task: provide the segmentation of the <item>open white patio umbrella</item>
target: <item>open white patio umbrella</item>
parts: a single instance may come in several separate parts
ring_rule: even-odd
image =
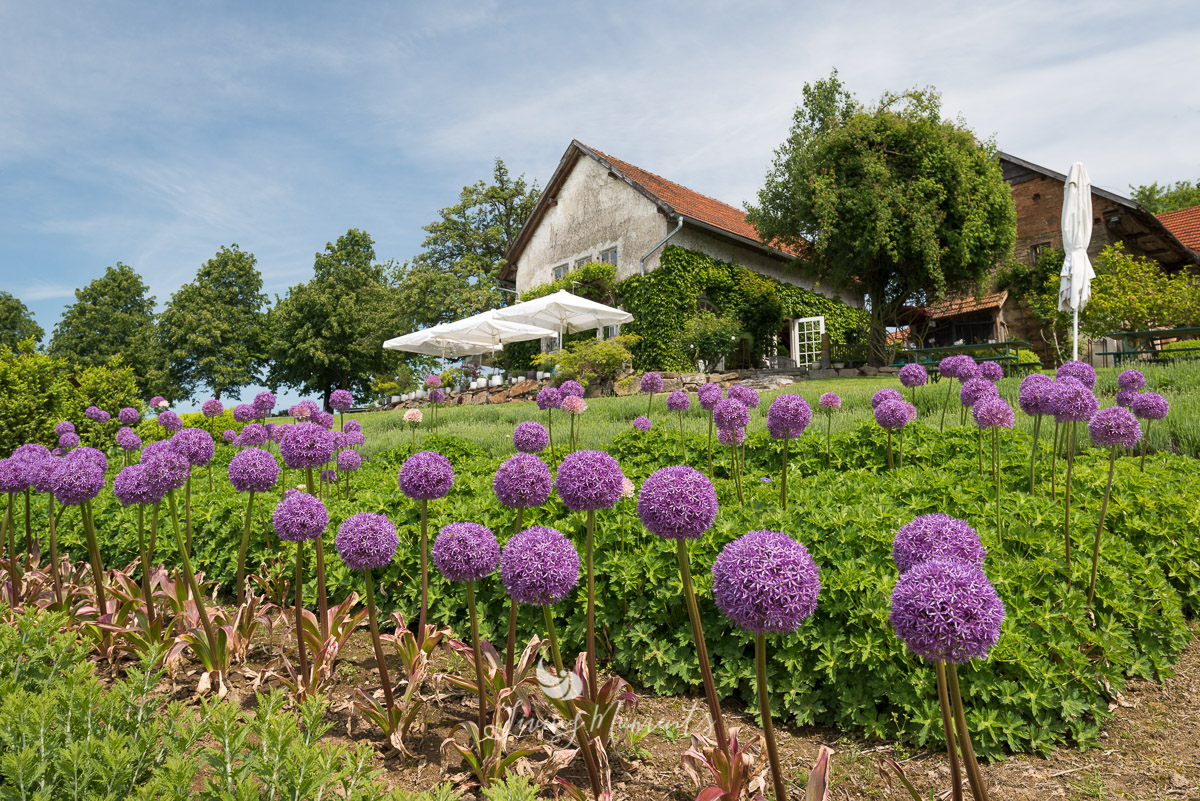
[[[499,350],[500,346],[437,335],[430,329],[424,329],[384,341],[383,346],[386,349],[436,356],[444,359],[448,356],[458,357],[483,354]]]
[[[605,326],[622,324],[634,320],[633,315],[625,311],[577,296],[564,289],[549,295],[493,311],[495,319],[518,321],[529,324],[555,328],[560,338],[560,344],[565,333],[589,330]]]
[[[555,336],[555,331],[523,321],[498,318],[498,310],[491,310],[449,323],[440,324],[427,330],[436,336],[448,339],[487,344],[497,349],[507,343],[539,339]]]
[[[1069,307],[1073,313],[1073,359],[1079,360],[1079,312],[1090,300],[1090,284],[1095,275],[1087,253],[1093,226],[1091,186],[1086,168],[1082,162],[1074,162],[1071,167],[1064,188],[1064,198],[1061,219],[1064,261],[1060,275],[1060,286],[1058,296],[1058,311],[1066,311]]]

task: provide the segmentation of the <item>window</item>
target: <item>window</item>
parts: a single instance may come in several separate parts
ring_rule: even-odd
[[[611,264],[615,266],[617,263],[617,249],[614,247],[600,253],[598,261],[605,264]]]
[[[553,273],[554,280],[559,280],[566,276],[568,272],[569,266],[568,264],[563,264],[554,268]]]
[[[587,256],[576,260],[574,264],[575,269],[578,269],[592,260],[590,256]]]

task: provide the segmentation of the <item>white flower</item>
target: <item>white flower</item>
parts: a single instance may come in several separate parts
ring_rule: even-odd
[[[404,413],[403,418],[404,421],[414,426],[422,423],[423,415],[420,409],[409,409]]]

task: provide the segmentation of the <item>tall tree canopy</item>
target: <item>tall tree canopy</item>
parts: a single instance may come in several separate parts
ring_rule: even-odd
[[[344,388],[365,396],[370,390],[372,377],[394,367],[398,356],[382,349],[382,341],[394,335],[395,298],[387,282],[387,265],[376,264],[373,241],[366,231],[351,229],[314,258],[314,277],[307,283],[293,286],[269,313],[271,363],[266,382],[272,387],[287,386],[320,394],[327,400],[333,389]],[[440,298],[427,298],[427,303],[439,304]]]
[[[411,261],[396,266],[393,277],[397,290],[398,325],[401,332],[456,319],[503,305],[502,293],[497,290],[496,279],[504,264],[503,256],[528,217],[541,193],[537,183],[527,184],[524,175],[512,179],[502,159],[496,159],[491,184],[481,181],[462,188],[458,204],[439,210],[439,219],[423,227],[428,235],[422,244],[422,252]]]
[[[180,399],[188,394],[169,377],[167,358],[158,337],[154,297],[147,294],[148,287],[131,267],[118,262],[116,266],[107,268],[105,274],[75,292],[76,301],[66,306],[50,340],[48,351],[51,355],[64,357],[78,367],[107,365],[115,355],[123,364],[132,368],[142,395],[147,398],[157,394],[172,400]]]
[[[262,277],[253,254],[241,251],[235,243],[232,247],[223,247],[199,269],[193,282],[185,285],[173,294],[160,318],[160,334],[169,359],[172,378],[190,394],[199,385],[207,386],[216,398],[233,394],[243,387],[257,382],[260,369],[264,366],[268,341],[265,307],[269,299],[262,292]]]
[[[995,265],[1010,255],[1016,232],[1016,216],[1008,185],[1002,178],[993,142],[982,142],[963,124],[942,119],[939,93],[931,89],[884,94],[876,106],[863,107],[832,72],[831,77],[803,87],[804,105],[796,109],[791,134],[778,150],[755,206],[749,206],[747,217],[766,241],[777,241],[804,254],[801,260],[824,284],[865,292],[869,306],[872,362],[879,363],[884,358],[886,326],[899,324],[902,307],[974,290]]]
[[[1193,183],[1186,181],[1177,181],[1173,186],[1168,183],[1161,186],[1156,182],[1149,185],[1131,186],[1131,197],[1154,214],[1160,214],[1200,205],[1200,179]]]
[[[42,339],[44,332],[24,303],[7,291],[0,290],[0,346],[5,346],[16,352],[18,343],[31,338],[36,343]]]

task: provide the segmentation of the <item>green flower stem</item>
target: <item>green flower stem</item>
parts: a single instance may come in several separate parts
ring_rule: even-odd
[[[411,434],[412,438],[412,450],[415,454],[416,450],[416,425],[413,425]]]
[[[161,500],[154,503],[152,510],[151,521],[151,529],[148,549],[150,558],[153,559],[156,547],[156,543],[160,513]]]
[[[983,475],[983,464],[982,441],[982,429],[977,426],[977,439],[978,461],[978,471],[981,476]]]
[[[1042,414],[1035,415],[1029,474],[1029,491],[1031,495],[1034,491],[1035,485],[1035,468],[1039,436],[1042,419]]]
[[[962,751],[964,765],[975,801],[988,801],[989,796],[976,758],[968,728],[955,665],[951,664],[947,666],[948,690],[954,710],[958,738]]]
[[[506,652],[505,673],[507,683],[511,688],[515,672],[515,650],[518,616],[518,606],[515,599],[510,599],[510,605],[509,626]],[[517,507],[513,530],[513,537],[521,531],[523,516],[523,507]]]
[[[774,789],[776,801],[787,801],[787,793],[783,778],[768,698],[766,660],[766,643],[764,634],[755,634],[755,641],[757,692],[758,701]]]
[[[316,540],[317,599],[318,603],[319,627],[320,635],[323,641],[329,639],[329,624],[327,608],[326,576],[323,543],[323,532]],[[313,468],[306,469],[309,492],[313,492]]]
[[[370,567],[364,571],[366,591],[365,597],[373,645],[386,705],[386,719],[390,720],[391,711],[394,707],[393,693],[388,674],[378,626],[376,609],[374,599],[373,584]]]
[[[1145,436],[1143,439],[1143,445],[1140,466],[1141,472],[1144,472],[1145,468],[1146,455],[1149,447],[1149,433],[1153,420],[1151,419],[1147,419]]]
[[[781,481],[780,504],[783,510],[787,510],[787,500],[788,453],[790,440],[790,427],[785,433],[781,472]]]
[[[948,378],[947,393],[944,400],[943,409],[939,426],[939,431],[944,431],[944,423],[949,399],[952,392],[953,382],[953,377]]]
[[[681,443],[682,459],[683,464],[687,464],[687,456],[686,443],[684,437],[684,427],[683,410],[680,408],[679,413],[680,439]]]
[[[953,719],[953,710],[948,689],[946,663],[938,661],[936,665],[938,692],[948,759],[950,768],[952,787],[952,801],[963,801],[961,769],[955,739],[955,729]]]
[[[731,444],[731,457],[730,468],[739,502],[744,505],[744,500],[737,463],[737,449],[735,444]]]
[[[303,542],[297,542],[295,576],[295,629],[297,641],[300,682],[305,690],[311,685],[311,678],[309,674],[307,659],[302,632],[303,626]]]
[[[1051,471],[1052,487],[1052,500],[1057,500],[1057,463],[1061,425],[1057,419],[1055,421],[1055,431],[1054,442],[1052,452],[1052,467]]]
[[[189,466],[189,474],[185,484],[185,519],[186,545],[189,556],[192,552],[192,525],[191,502],[191,470]]]
[[[646,415],[649,418],[654,397],[654,393],[649,393],[648,403]]]
[[[832,410],[826,410],[827,424],[826,453],[826,467],[829,467],[831,459],[831,439],[832,417]]]
[[[903,468],[903,444],[905,428],[900,428],[897,437],[897,461],[898,467]]]
[[[601,798],[602,790],[596,758],[592,748],[591,741],[586,732],[581,730],[579,714],[573,700],[567,698],[567,705],[572,717],[572,722],[576,729],[576,733],[580,742],[593,791],[594,797],[597,801]],[[561,678],[566,675],[553,618],[551,607],[547,604],[542,607],[553,660],[556,668],[556,675]]]
[[[202,595],[193,571],[189,555],[185,548],[178,517],[177,506],[173,489],[168,492],[167,498],[176,541],[183,563],[185,582],[193,594],[199,616],[210,648],[215,648],[217,642],[210,618],[204,605]]]
[[[480,645],[478,619],[476,604],[474,581],[468,581],[466,584],[467,600],[470,617],[470,625],[477,683],[479,712],[478,722],[481,738],[487,730],[486,698],[484,673]]]
[[[1087,602],[1090,609],[1094,599],[1097,578],[1100,544],[1108,505],[1110,498],[1114,474],[1116,451],[1115,444],[1110,451],[1110,462],[1105,492],[1102,504],[1096,536],[1093,549],[1091,574]]]
[[[30,565],[30,561],[33,548],[33,543],[31,521],[31,488],[27,487],[24,491],[24,512],[25,534],[25,548],[26,546],[25,564],[27,570]]]
[[[147,620],[152,626],[155,620],[155,611],[150,582],[150,563],[144,533],[144,506],[138,504],[137,508],[138,524],[138,539],[139,553],[142,563],[142,589],[147,611]]]
[[[586,528],[586,556],[587,588],[588,594],[586,616],[586,654],[590,695],[592,699],[596,699],[598,692],[598,674],[596,664],[595,639],[595,590],[594,567],[594,544],[595,510],[588,510]]]
[[[690,561],[686,545],[683,540],[676,540],[676,554],[683,586],[685,604],[687,609],[698,656],[706,697],[718,746],[723,754],[730,755],[727,735],[716,690],[697,603],[694,592],[690,568]]]
[[[255,494],[252,490],[249,494],[245,516],[243,535],[241,540],[238,557],[237,580],[236,586],[237,598],[237,604],[240,608],[245,600],[245,561],[249,542]]]
[[[999,467],[998,434],[997,430],[993,427],[992,432],[992,461],[993,475],[996,487],[996,510],[997,542],[1000,542],[1002,535],[1001,508],[1002,481]]]
[[[1071,558],[1071,536],[1070,529],[1071,489],[1072,473],[1074,458],[1074,439],[1073,432],[1069,431],[1076,425],[1073,421],[1068,428],[1067,441],[1067,471],[1065,487],[1064,520],[1065,558],[1067,573],[1067,588],[1071,586],[1072,581]]]
[[[712,442],[713,419],[710,413],[708,421],[708,440],[707,444],[708,466],[708,473],[710,482],[714,480],[713,477]]]
[[[421,500],[420,511],[420,530],[421,534],[420,547],[421,591],[421,604],[419,613],[417,637],[418,646],[423,644],[425,635],[428,599],[428,551],[427,540],[428,500]]]
[[[19,569],[17,561],[12,510],[15,500],[15,493],[9,492],[8,501],[0,528],[0,539],[4,539],[5,532],[7,536],[7,544],[11,603],[14,608],[18,605]]]
[[[573,453],[577,450],[576,429],[576,419],[577,415],[573,414],[571,415],[570,436],[570,452]]]
[[[61,606],[63,601],[62,588],[62,583],[59,571],[57,547],[55,506],[55,499],[53,493],[47,493],[50,559],[50,567],[55,594],[56,603]]]
[[[552,408],[547,408],[547,422],[549,435],[550,453],[552,466],[556,471],[557,465],[554,450],[552,419]]]
[[[890,472],[893,468],[892,434],[892,429],[887,429],[887,463],[888,469]]]
[[[93,578],[96,588],[96,599],[100,615],[107,614],[106,598],[104,588],[104,580],[103,571],[90,500],[84,502],[80,507]],[[20,576],[19,568],[14,564],[17,569],[17,579],[19,587]]]

